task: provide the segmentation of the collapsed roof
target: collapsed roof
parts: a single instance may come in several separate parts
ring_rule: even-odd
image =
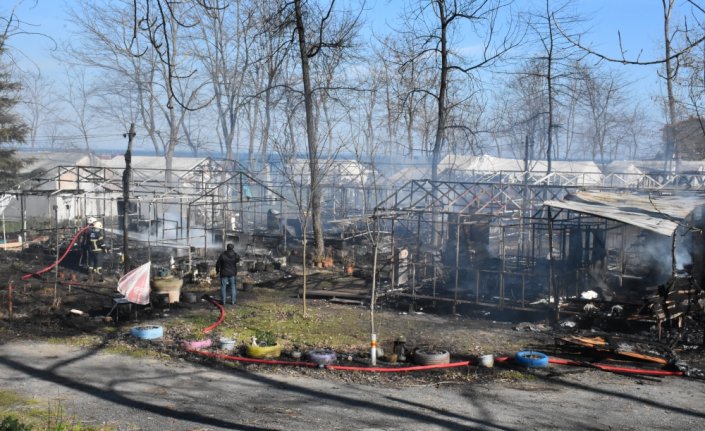
[[[627,192],[622,193],[603,191],[578,191],[559,200],[548,200],[544,202],[544,206],[587,214],[639,227],[662,235],[671,236],[684,221],[696,208],[705,205],[705,195],[701,193],[680,194],[676,196],[668,194],[651,194]]]

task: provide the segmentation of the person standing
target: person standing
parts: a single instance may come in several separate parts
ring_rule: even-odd
[[[226,250],[218,257],[216,264],[216,273],[220,276],[222,304],[226,304],[227,294],[227,287],[230,286],[231,294],[231,304],[236,304],[236,286],[237,268],[240,258],[238,254],[234,250],[233,244],[227,244]]]
[[[99,221],[95,221],[88,233],[86,240],[85,247],[87,251],[87,258],[89,278],[92,282],[94,275],[98,275],[99,281],[103,281],[102,267],[107,246],[104,242],[103,229],[102,223]]]

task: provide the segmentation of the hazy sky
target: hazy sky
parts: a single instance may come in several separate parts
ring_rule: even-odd
[[[660,48],[663,37],[661,0],[576,0],[575,4],[587,17],[594,18],[585,24],[589,31],[585,38],[590,44],[608,54],[617,55],[618,37],[616,32],[621,31],[622,41],[632,55],[636,55],[643,49],[642,57],[649,58],[660,56]],[[57,64],[50,56],[55,44],[48,37],[52,38],[58,42],[68,37],[71,25],[66,19],[66,9],[74,6],[76,2],[69,0],[26,0],[19,2],[15,0],[3,0],[4,6],[0,6],[0,10],[3,14],[12,9],[12,5],[16,4],[16,15],[27,24],[25,28],[32,30],[39,34],[20,35],[11,39],[11,45],[21,50],[25,58],[19,57],[22,62],[32,62],[43,67],[50,67]],[[370,0],[367,4],[370,12],[365,15],[365,20],[378,29],[383,30],[390,27],[386,23],[393,23],[400,11],[404,2],[400,0]],[[515,9],[532,4],[542,5],[544,0],[518,0]],[[658,79],[654,76],[654,83]]]
[[[607,55],[618,56],[618,31],[621,32],[621,40],[629,55],[636,57],[641,50],[641,59],[661,58],[663,36],[661,0],[575,0],[573,4],[589,21],[585,23],[586,32],[583,41]],[[0,13],[6,16],[14,6],[17,17],[24,22],[24,28],[35,33],[14,36],[10,41],[16,59],[23,68],[39,67],[45,76],[54,74],[63,77],[61,63],[52,56],[52,50],[70,35],[71,23],[66,20],[66,10],[77,3],[71,0],[0,0]],[[662,93],[662,81],[658,78],[656,67],[620,67],[629,80],[635,81],[633,96],[649,104],[651,98]],[[404,3],[400,0],[368,0],[367,5],[368,11],[362,18],[378,31],[387,31],[398,16]],[[545,0],[516,0],[514,8],[518,10],[531,6],[542,7]],[[654,102],[654,111],[657,117],[662,114]],[[345,4],[345,0],[338,0],[340,4]],[[351,7],[360,3],[356,0]]]

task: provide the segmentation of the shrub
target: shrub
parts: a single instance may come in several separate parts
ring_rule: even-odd
[[[255,335],[257,342],[260,346],[273,346],[277,344],[277,338],[272,332],[268,331],[256,330]]]
[[[31,431],[32,427],[24,424],[14,417],[10,415],[6,416],[0,424],[0,431]]]

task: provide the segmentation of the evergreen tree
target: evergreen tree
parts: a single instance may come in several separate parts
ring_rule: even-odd
[[[19,83],[12,81],[8,66],[5,62],[5,43],[8,33],[0,34],[0,193],[17,182],[19,170],[22,166],[22,161],[16,158],[13,145],[24,143],[28,128],[21,118],[12,111],[18,102]]]

